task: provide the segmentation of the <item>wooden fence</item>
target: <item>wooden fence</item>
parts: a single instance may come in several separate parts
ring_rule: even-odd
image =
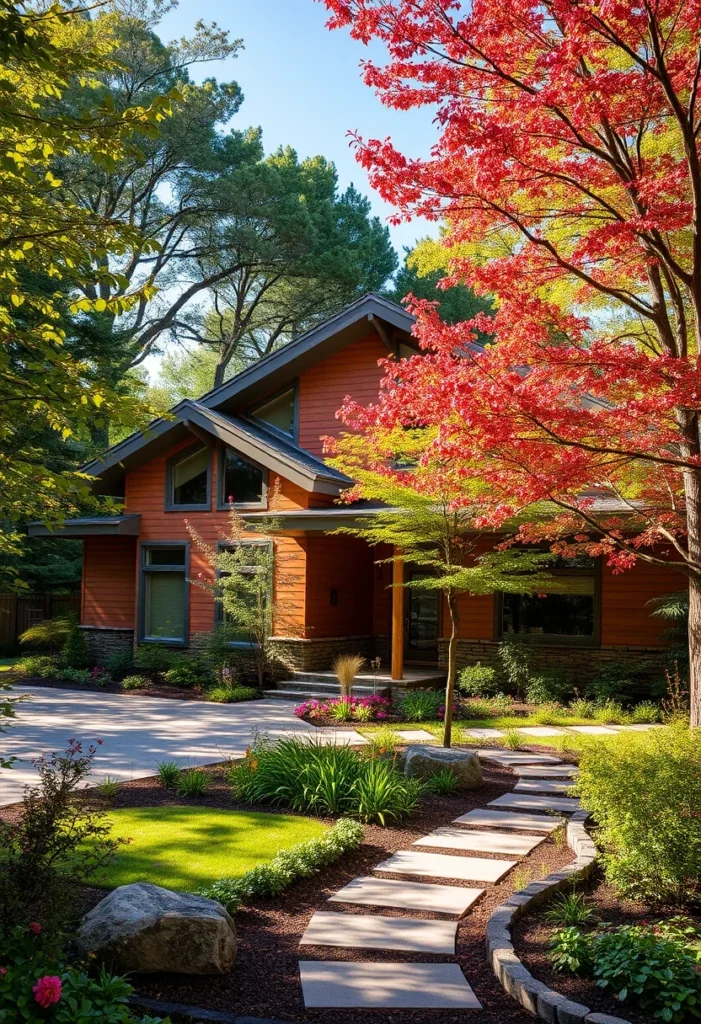
[[[79,591],[66,594],[56,594],[48,593],[27,595],[7,594],[0,594],[0,644],[2,648],[14,651],[18,646],[18,637],[31,626],[43,620],[62,617],[72,613],[79,617],[81,596]]]

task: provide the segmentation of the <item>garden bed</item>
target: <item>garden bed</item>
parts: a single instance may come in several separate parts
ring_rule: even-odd
[[[189,978],[172,975],[154,975],[137,980],[137,992],[145,997],[198,1006],[240,1015],[306,1021],[313,1019],[363,1024],[377,1021],[377,1014],[369,1012],[304,1011],[299,982],[299,941],[312,914],[322,906],[327,897],[359,874],[369,873],[381,858],[409,846],[414,840],[472,808],[479,807],[513,788],[515,777],[509,770],[490,765],[485,768],[485,786],[475,791],[452,796],[431,796],[411,818],[396,827],[367,826],[363,846],[317,876],[301,881],[284,896],[241,908],[236,917],[239,945],[235,971],[220,978]],[[571,860],[571,851],[549,838],[500,884],[488,887],[483,897],[459,923],[457,960],[484,1007],[479,1019],[487,1024],[525,1024],[533,1019],[501,989],[484,956],[484,928],[491,911],[523,883],[526,867],[535,879]],[[279,809],[241,804],[232,796],[224,764],[207,767],[210,784],[202,798],[186,800],[161,787],[156,779],[141,779],[121,786],[113,807],[209,806],[279,814]],[[361,950],[304,948],[304,958],[357,960],[366,958]],[[373,951],[373,960],[426,962],[437,958],[424,954],[383,954]],[[401,1011],[401,1018],[420,1024],[436,1021],[435,1014]],[[85,910],[96,903],[105,892],[92,888],[82,891]],[[365,914],[373,911],[350,905],[345,912]],[[401,916],[399,912],[384,907],[380,912],[386,916]],[[397,1020],[399,1012],[385,1015]],[[427,912],[423,917],[441,917]]]
[[[18,687],[38,687],[83,692],[106,693],[119,694],[126,697],[154,697],[190,701],[211,702],[207,692],[201,688],[190,688],[170,686],[166,684],[153,684],[133,690],[126,690],[122,687],[120,682],[112,681],[97,685],[92,683],[82,684],[67,680],[51,679],[35,676],[26,676],[11,672],[3,681]]]

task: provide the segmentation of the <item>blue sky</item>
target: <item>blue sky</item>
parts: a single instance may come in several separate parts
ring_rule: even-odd
[[[353,182],[359,190],[370,196],[375,212],[384,220],[393,210],[371,191],[364,170],[355,161],[346,132],[356,129],[363,135],[378,138],[390,136],[405,153],[426,156],[437,134],[430,110],[402,112],[386,109],[360,79],[359,61],[371,55],[376,60],[382,60],[383,50],[376,46],[368,48],[351,40],[347,32],[326,30],[327,11],[323,4],[310,0],[180,0],[179,6],[164,18],[158,32],[166,41],[190,33],[196,20],[215,21],[235,38],[243,38],[245,48],[235,60],[195,67],[192,76],[198,80],[213,75],[222,80],[237,80],[246,98],[234,122],[237,127],[260,124],[268,153],[281,144],[291,144],[302,158],[319,153],[336,163],[342,188]],[[417,237],[436,233],[435,226],[417,222],[390,228],[394,244],[400,255],[404,245],[412,246]]]

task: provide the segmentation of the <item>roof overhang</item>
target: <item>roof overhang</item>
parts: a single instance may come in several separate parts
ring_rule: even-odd
[[[40,538],[44,537],[75,538],[81,538],[91,536],[140,536],[141,518],[140,513],[121,516],[82,518],[66,520],[60,525],[51,527],[42,522],[29,522],[27,529],[28,536]]]
[[[349,506],[328,509],[288,510],[277,512],[259,512],[243,513],[242,517],[249,528],[254,529],[256,524],[272,517],[280,524],[280,530],[287,532],[332,532],[341,528],[357,529],[370,525],[371,521],[380,511],[389,512],[401,510],[384,507],[354,508]]]

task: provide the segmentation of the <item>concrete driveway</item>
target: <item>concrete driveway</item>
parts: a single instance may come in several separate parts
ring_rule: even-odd
[[[0,771],[0,807],[21,800],[25,786],[36,782],[37,774],[30,762],[40,754],[63,750],[71,737],[87,744],[98,739],[103,741],[96,756],[92,781],[98,782],[107,775],[122,781],[153,775],[159,760],[178,760],[185,766],[203,765],[243,755],[255,729],[277,736],[284,732],[315,733],[315,728],[295,718],[293,714],[294,703],[287,701],[265,700],[226,705],[201,702],[82,692],[16,685],[12,694],[26,693],[31,698],[18,706],[16,719],[0,737],[0,752],[19,758],[10,771]]]

